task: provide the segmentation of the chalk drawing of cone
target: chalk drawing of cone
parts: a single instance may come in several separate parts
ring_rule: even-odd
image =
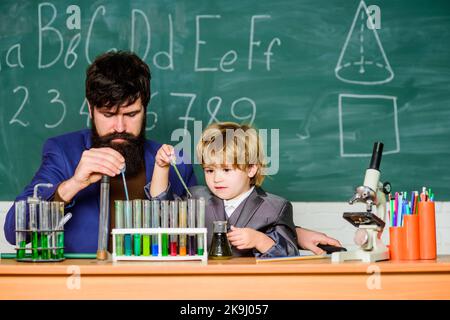
[[[390,81],[394,78],[394,73],[390,65],[385,53],[369,10],[364,1],[361,1],[359,5],[343,47],[335,69],[335,76],[343,82],[364,85],[378,85],[386,83]]]

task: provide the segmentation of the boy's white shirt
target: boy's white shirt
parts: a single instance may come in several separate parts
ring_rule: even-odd
[[[229,200],[223,200],[224,204],[225,211],[228,217],[230,217],[236,208],[247,198],[248,198],[254,189],[254,186],[252,186],[248,191],[233,199]]]

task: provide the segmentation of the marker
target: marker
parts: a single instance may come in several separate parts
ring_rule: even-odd
[[[402,226],[402,213],[403,215],[402,208],[402,195],[401,192],[398,196],[398,205],[397,222],[397,226],[400,227]]]

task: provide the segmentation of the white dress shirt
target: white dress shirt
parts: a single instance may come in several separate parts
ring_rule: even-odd
[[[252,192],[254,188],[254,186],[253,186],[246,192],[242,194],[237,197],[230,200],[222,200],[224,201],[224,205],[225,211],[228,217],[229,218],[235,210]]]

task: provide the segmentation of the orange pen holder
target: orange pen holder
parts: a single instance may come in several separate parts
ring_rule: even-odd
[[[389,247],[390,253],[390,259],[393,260],[405,260],[406,256],[406,239],[405,234],[406,236],[405,228],[403,227],[390,227],[389,229],[390,241]]]
[[[418,209],[420,237],[420,259],[429,260],[436,259],[437,250],[436,249],[436,234],[435,211],[435,202],[428,201],[418,202]]]
[[[435,202],[428,201],[418,202],[418,214],[406,215],[403,216],[404,222],[404,227],[389,227],[390,243],[389,247],[391,260],[429,260],[436,259],[436,235],[435,212]]]

